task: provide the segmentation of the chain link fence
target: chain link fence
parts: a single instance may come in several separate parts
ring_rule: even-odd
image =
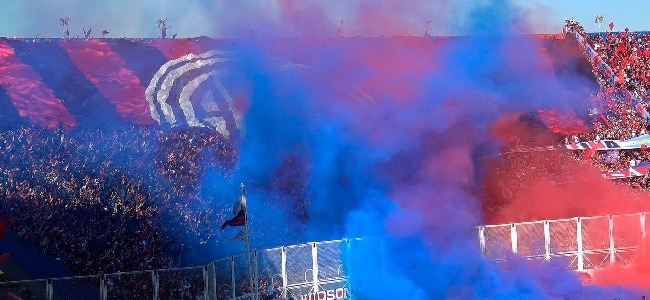
[[[235,283],[233,282],[234,276],[234,268],[233,257],[229,257],[227,258],[221,259],[214,262],[214,284],[216,292],[216,299],[221,300],[235,298],[235,292],[233,288]]]
[[[274,299],[281,299],[284,291],[283,285],[282,266],[282,248],[277,248],[254,252],[254,255],[256,260],[258,289],[261,300]]]
[[[126,299],[223,300],[321,299],[334,295],[335,299],[348,299],[351,291],[360,291],[361,286],[349,287],[348,277],[375,279],[384,273],[385,251],[383,238],[367,238],[318,242],[267,249],[217,260],[205,266],[150,271],[128,272],[102,275],[0,283],[0,300],[12,294],[23,299],[70,300],[117,300]],[[507,258],[510,253],[516,253],[532,260],[547,261],[551,259],[565,259],[568,267],[578,271],[603,267],[610,263],[633,264],[638,257],[637,249],[645,239],[649,228],[645,221],[645,213],[552,220],[482,226],[478,227],[480,249],[486,258],[499,261]]]
[[[86,276],[62,278],[56,278],[51,280],[51,283],[53,299],[58,300],[100,300],[101,296],[100,285],[100,276],[95,275],[93,276]]]
[[[511,253],[516,253],[529,259],[538,259],[546,261],[553,259],[561,259],[566,260],[567,268],[580,271],[590,269],[605,267],[611,264],[618,263],[624,265],[631,265],[639,258],[638,248],[646,237],[648,230],[645,220],[646,213],[588,217],[493,225],[479,226],[479,242],[482,252],[486,258],[496,260],[503,260]]]
[[[111,300],[147,299],[152,299],[154,296],[154,285],[155,279],[153,271],[145,271],[141,272],[129,272],[113,274],[109,274],[105,276],[106,295],[106,299]]]
[[[4,282],[0,283],[0,299],[10,299],[7,295],[14,295],[24,300],[28,300],[47,299],[47,280],[31,280],[28,281]]]
[[[204,299],[205,285],[205,267],[192,267],[190,268],[185,268],[158,270],[157,273],[158,277],[159,299],[164,300],[191,300]]]

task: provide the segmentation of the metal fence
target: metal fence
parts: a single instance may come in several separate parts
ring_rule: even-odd
[[[382,238],[369,239],[349,239],[302,244],[268,249],[230,257],[214,261],[206,266],[120,273],[39,280],[6,282],[0,282],[0,300],[10,299],[12,294],[25,300],[36,299],[59,300],[57,299],[84,300],[92,299],[105,300],[140,299],[172,300],[255,299],[267,300],[276,299],[325,299],[328,292],[336,299],[350,299],[350,293],[346,278],[354,270],[347,270],[344,266],[344,259],[354,259],[362,254],[368,266],[353,274],[361,276],[372,276],[380,274],[383,265]]]
[[[324,299],[327,293],[331,293],[335,299],[350,299],[350,288],[346,280],[351,273],[357,276],[373,276],[380,275],[383,267],[382,246],[383,240],[379,238],[371,239],[350,239],[320,242],[280,247],[253,252],[249,257],[245,255],[235,256],[213,262],[215,274],[214,279],[215,295],[216,299]],[[344,265],[344,260],[360,256],[364,254],[364,261],[371,267],[365,268],[361,271],[349,270]],[[249,259],[251,268],[247,268]]]
[[[349,239],[311,243],[273,248],[230,257],[214,261],[205,266],[133,272],[27,281],[0,282],[0,300],[9,299],[14,295],[25,300],[91,299],[106,300],[139,299],[209,300],[280,299],[350,299],[353,291],[348,282],[349,276],[364,277],[380,276],[384,269],[384,247],[382,238]],[[645,220],[646,213],[576,218],[479,226],[478,233],[480,249],[485,257],[497,261],[504,260],[512,253],[542,262],[559,259],[566,260],[568,268],[580,271],[602,267],[614,263],[630,265],[639,257],[638,248],[645,241],[648,230]],[[350,264],[344,264],[346,260],[355,262],[355,269],[350,269]]]
[[[509,253],[515,253],[529,259],[537,259],[541,261],[548,261],[552,259],[563,259],[567,261],[567,268],[579,271],[603,267],[611,264],[632,265],[639,257],[639,250],[646,237],[648,230],[646,223],[646,212],[641,213],[564,219],[482,226],[478,227],[479,235],[479,244],[485,257],[496,260],[504,260]]]

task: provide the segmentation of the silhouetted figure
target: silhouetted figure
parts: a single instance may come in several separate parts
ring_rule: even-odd
[[[432,20],[428,20],[427,23],[424,35],[426,37],[431,37],[431,35],[429,31],[430,23],[431,25]]]
[[[85,39],[89,39],[91,38],[91,34],[92,28],[90,28],[86,31],[85,27],[84,29],[83,27],[84,35]]]
[[[70,33],[68,29],[69,23],[69,17],[61,17],[59,20],[59,26],[63,28],[64,30],[64,38],[67,39],[70,37]]]

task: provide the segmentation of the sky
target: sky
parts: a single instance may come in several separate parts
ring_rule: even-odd
[[[272,32],[289,32],[296,29],[288,29],[280,6],[292,0],[251,0],[243,1],[221,0],[113,0],[109,1],[87,0],[24,0],[20,1],[0,0],[0,36],[11,37],[61,37],[63,31],[58,24],[59,17],[66,16],[70,17],[70,32],[72,36],[83,36],[83,28],[92,28],[94,37],[104,30],[110,31],[108,37],[158,37],[159,32],[156,26],[156,18],[168,18],[169,35],[177,34],[181,37],[209,36],[218,37],[228,37],[248,35],[251,31],[263,35]],[[408,1],[400,2],[383,0],[373,1],[371,6],[360,6],[366,0],[312,0],[300,2],[298,10],[305,8],[302,2],[312,3],[322,9],[332,28],[319,28],[322,34],[330,32],[334,35],[339,23],[344,20],[343,29],[347,35],[422,35],[430,19],[434,20],[429,31],[434,35],[445,35],[464,34],[455,30],[461,26],[451,26],[448,18],[453,15],[453,8],[440,6],[441,1],[436,1],[436,6],[425,1]],[[650,2],[638,0],[599,1],[577,0],[513,0],[525,10],[524,16],[530,24],[529,28],[536,33],[546,33],[561,32],[564,19],[574,17],[589,31],[599,31],[598,25],[594,23],[595,16],[601,13],[605,18],[600,30],[605,30],[610,21],[614,21],[616,30],[622,30],[627,27],[634,31],[650,30],[650,19],[643,14],[650,10]],[[360,29],[346,21],[355,18],[355,12],[361,7],[372,10],[375,5],[396,14],[402,14],[401,21],[409,23],[391,27],[392,31],[384,32],[380,22],[374,24],[375,30]],[[484,1],[447,0],[454,5],[471,6]]]
[[[621,31],[627,28],[634,31],[645,31],[650,30],[650,18],[647,18],[647,13],[650,8],[650,2],[641,0],[620,0],[616,1],[600,0],[591,1],[587,0],[538,0],[538,4],[549,8],[553,11],[552,20],[558,22],[573,17],[581,23],[588,32],[607,31],[609,22],[614,22],[615,26],[614,31]],[[600,28],[595,22],[595,15],[604,15],[604,21]],[[533,6],[534,1],[522,0],[517,0],[524,5]]]

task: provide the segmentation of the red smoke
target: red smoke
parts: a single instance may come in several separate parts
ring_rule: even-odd
[[[591,132],[590,128],[584,123],[584,121],[576,117],[574,112],[570,111],[570,112],[563,113],[557,110],[553,109],[554,110],[542,110],[538,111],[540,118],[544,123],[549,130],[555,133],[564,135],[581,134],[585,134]]]
[[[616,185],[613,181],[604,179],[600,172],[577,154],[562,150],[505,154],[489,160],[484,179],[485,192],[482,198],[485,223],[492,224],[549,219],[629,213],[650,210],[650,195],[635,191],[625,185]],[[505,143],[504,150],[519,143],[521,148],[554,145],[562,142],[558,137],[547,131],[532,128],[529,122],[520,120],[520,115],[514,114],[505,117],[493,125],[494,134]]]
[[[498,138],[507,145],[550,145],[558,143],[558,136],[530,125],[518,115],[510,115],[495,124],[493,136],[484,127],[506,110],[532,110],[554,108],[565,110],[582,97],[574,91],[589,86],[574,82],[566,83],[563,77],[580,77],[562,68],[584,59],[576,45],[563,41],[557,42],[575,47],[567,54],[570,60],[556,57],[562,46],[543,48],[548,44],[527,37],[503,39],[479,36],[470,38],[428,39],[411,37],[281,40],[261,45],[267,53],[307,67],[355,87],[368,94],[376,105],[368,115],[347,111],[343,106],[348,96],[318,103],[341,116],[353,116],[352,129],[368,147],[360,161],[371,161],[376,168],[386,196],[398,207],[378,221],[391,236],[422,238],[429,253],[419,253],[415,250],[394,251],[390,255],[414,257],[421,255],[431,258],[436,267],[408,271],[420,274],[410,277],[416,282],[421,278],[434,278],[435,283],[427,282],[422,285],[432,295],[440,296],[451,290],[467,290],[467,298],[484,294],[466,288],[484,281],[483,277],[468,275],[467,270],[485,263],[476,251],[467,250],[477,246],[474,233],[470,238],[466,233],[479,222],[480,206],[486,223],[493,223],[636,211],[645,207],[634,200],[617,201],[627,189],[614,186],[600,177],[596,170],[568,156],[566,152],[544,152],[493,157],[490,149]],[[403,25],[388,12],[393,6],[377,4],[365,7],[351,24],[376,23],[389,31]],[[297,12],[314,9],[305,15],[313,16],[315,25],[324,23],[321,10],[288,0],[281,1],[283,18],[289,22],[311,26]],[[537,285],[530,283],[510,283],[499,279],[496,284],[505,288]],[[311,215],[324,215],[332,205],[319,203]],[[314,89],[310,97],[322,97],[330,90]],[[432,277],[442,265],[448,266],[442,276]],[[496,18],[503,17],[497,7],[485,14],[494,13]],[[485,188],[475,186],[478,178],[482,178]],[[480,151],[485,151],[482,162],[476,161]],[[471,193],[478,193],[482,202],[478,203]],[[477,28],[478,32],[487,33],[491,28]],[[518,274],[518,278],[526,278],[531,274]],[[373,175],[364,173],[364,179]]]
[[[616,264],[605,268],[590,271],[593,279],[593,284],[609,286],[614,285],[626,285],[644,288],[650,288],[650,253],[646,250],[650,248],[650,239],[646,239],[643,244],[640,251],[630,258],[633,259],[634,265],[630,266],[625,266],[621,263]]]

